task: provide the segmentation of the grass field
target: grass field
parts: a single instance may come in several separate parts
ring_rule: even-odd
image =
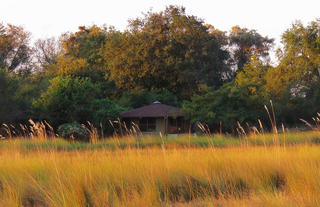
[[[131,136],[120,138],[119,137],[102,139],[95,143],[81,142],[70,142],[66,140],[57,138],[50,139],[38,137],[34,139],[28,139],[24,138],[20,139],[6,139],[0,142],[0,149],[13,149],[21,151],[26,151],[43,150],[47,151],[51,150],[58,151],[89,150],[99,149],[112,150],[112,151],[117,150],[131,148],[136,148],[141,149],[153,147],[180,148],[200,148],[211,147],[218,148],[252,146],[262,146],[266,147],[271,146],[290,146],[300,144],[306,144],[310,145],[315,144],[320,144],[320,131],[305,131],[307,132],[271,134],[271,133],[255,135],[251,135],[240,138],[238,137],[224,136],[217,134],[204,136],[188,135],[184,135],[177,137],[162,137],[158,136],[138,137]]]
[[[176,138],[151,137],[139,138],[117,138],[101,140],[94,144],[88,143],[69,142],[61,139],[9,139],[0,141],[0,206],[56,207],[127,206],[229,206],[309,206],[320,206],[320,139],[320,131],[309,132],[259,135],[241,138],[224,137],[219,135],[198,137],[190,135]]]

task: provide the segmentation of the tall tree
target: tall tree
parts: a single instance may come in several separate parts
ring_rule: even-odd
[[[219,87],[222,84],[225,71],[224,62],[228,57],[228,52],[222,50],[222,46],[215,36],[210,34],[207,28],[200,19],[194,16],[187,15],[184,8],[171,6],[164,11],[157,13],[150,12],[146,14],[144,18],[138,18],[130,22],[129,29],[123,33],[114,33],[112,40],[107,42],[104,53],[110,74],[110,78],[115,81],[118,86],[125,89],[166,89],[185,98],[199,90],[199,85],[206,84]]]
[[[23,29],[22,27],[9,24],[6,26],[0,23],[0,68],[6,68],[11,71],[18,69],[22,72],[25,72],[22,70],[30,70],[29,64],[32,51],[29,45],[30,38],[30,34]]]
[[[107,39],[107,28],[102,28],[94,25],[88,28],[83,26],[79,27],[79,31],[75,33],[66,34],[62,42],[63,48],[63,54],[56,58],[57,64],[57,73],[60,75],[68,75],[84,77],[89,77],[95,80],[103,80],[105,75],[106,69],[106,65],[100,51],[103,47]]]
[[[269,96],[270,95],[266,93],[266,76],[268,72],[272,67],[269,65],[264,63],[260,60],[258,55],[256,54],[250,58],[250,63],[244,65],[243,70],[236,75],[235,79],[235,83],[240,87],[247,86],[249,90],[251,90],[252,94],[261,96],[261,98],[268,98]]]
[[[38,68],[37,69],[38,72],[48,72],[45,70],[49,70],[50,66],[53,65],[57,64],[56,58],[62,53],[62,46],[60,43],[61,41],[56,40],[53,36],[52,38],[44,39],[39,39],[35,42],[34,47],[34,57],[35,57]]]
[[[108,40],[110,35],[108,29],[113,30],[113,28],[99,27],[94,25],[89,27],[81,26],[77,32],[63,35],[62,40],[62,51],[59,56],[54,59],[57,63],[52,67],[51,65],[49,74],[53,76],[57,75],[62,76],[70,76],[74,78],[80,77],[81,78],[85,77],[98,84],[101,89],[101,92],[107,97],[116,95],[117,90],[113,82],[105,79],[107,72],[107,65],[105,60],[102,55],[102,51],[104,50],[104,46]]]
[[[250,63],[250,57],[255,54],[259,55],[259,57],[263,58],[268,56],[270,48],[273,46],[274,39],[269,39],[271,38],[261,36],[256,30],[250,30],[246,28],[241,28],[238,26],[234,26],[231,30],[229,37],[229,46],[234,60],[238,71],[242,71],[244,65]]]
[[[281,94],[286,88],[291,87],[292,92],[296,93],[309,87],[319,81],[320,75],[320,18],[315,21],[312,21],[309,25],[305,26],[299,21],[293,24],[291,28],[286,31],[282,36],[283,49],[278,51],[279,61],[279,66],[269,71],[267,75],[267,84],[270,93]]]

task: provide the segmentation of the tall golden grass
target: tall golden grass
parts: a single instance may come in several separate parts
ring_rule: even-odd
[[[158,206],[209,206],[230,207],[246,206],[313,207],[320,206],[320,141],[319,118],[314,118],[315,126],[309,124],[313,131],[296,133],[288,133],[282,124],[282,133],[278,133],[275,117],[268,112],[272,125],[273,133],[269,134],[265,132],[260,121],[260,128],[248,126],[248,132],[238,123],[239,135],[243,138],[228,138],[220,134],[214,136],[206,125],[200,127],[206,132],[204,137],[191,137],[190,134],[177,139],[170,139],[160,136],[160,146],[154,141],[158,138],[152,137],[137,139],[133,136],[135,132],[124,138],[115,137],[108,140],[99,140],[98,130],[89,123],[86,129],[90,132],[91,142],[86,144],[85,148],[77,149],[77,143],[73,143],[69,146],[68,142],[57,139],[52,129],[47,123],[35,123],[30,120],[30,126],[20,126],[22,130],[21,135],[30,139],[14,139],[13,136],[19,135],[13,126],[3,125],[8,137],[0,141],[0,206],[51,207],[88,207],[135,206],[139,207]],[[117,146],[111,148],[100,146]],[[59,148],[60,145],[67,148]]]
[[[288,147],[278,146],[258,147],[260,146],[216,148],[212,147],[204,148],[181,147],[177,148],[154,147],[142,149],[132,148],[113,150],[100,149],[75,151],[40,150],[32,150],[26,151],[16,147],[0,149],[0,206],[46,206],[50,207],[105,206],[263,206],[320,206],[320,150],[318,145],[298,145]],[[17,141],[9,139],[10,144],[15,145]]]

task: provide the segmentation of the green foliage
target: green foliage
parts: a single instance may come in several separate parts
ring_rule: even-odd
[[[55,39],[38,40],[32,50],[29,44],[30,34],[21,27],[0,24],[0,122],[23,122],[31,118],[37,120],[45,119],[55,126],[68,122],[84,123],[90,121],[96,125],[103,124],[107,131],[108,121],[117,118],[121,111],[148,105],[155,101],[179,107],[184,100],[183,108],[189,120],[207,122],[212,127],[219,126],[221,120],[223,128],[231,129],[237,121],[244,122],[255,122],[258,118],[263,119],[266,114],[262,105],[273,100],[278,121],[291,125],[297,124],[299,118],[309,119],[320,110],[320,20],[318,19],[305,26],[300,22],[296,22],[282,36],[283,49],[278,49],[279,65],[272,67],[268,61],[269,51],[273,44],[273,39],[261,36],[257,31],[234,26],[229,34],[203,22],[199,17],[186,14],[184,7],[170,6],[163,11],[146,13],[144,17],[131,20],[126,31],[118,31],[113,28],[99,27],[94,25],[89,27],[81,26],[77,32],[64,34],[58,43]]]
[[[34,75],[33,76],[21,77],[9,71],[0,69],[0,122],[24,122],[31,118],[33,118],[32,103],[34,99],[40,97],[40,92],[47,88],[47,80]]]
[[[49,80],[48,77],[42,76],[38,74],[34,74],[22,79],[19,79],[19,86],[17,90],[14,95],[15,98],[18,106],[21,111],[22,113],[23,111],[23,115],[24,116],[20,115],[19,120],[21,121],[25,121],[31,118],[33,119],[37,119],[38,115],[33,110],[33,101],[41,96],[42,92],[43,92],[47,89],[49,84]]]
[[[244,65],[243,70],[236,75],[235,79],[235,83],[240,87],[244,87],[248,86],[248,90],[250,90],[252,94],[257,95],[259,95],[264,98],[268,98],[269,96],[270,95],[266,93],[266,75],[271,66],[263,64],[263,62],[259,59],[258,55],[254,54],[250,59],[249,63]],[[251,88],[250,85],[254,85]],[[256,90],[258,86],[259,90]]]
[[[96,84],[95,84],[88,78],[73,78],[69,76],[63,77],[58,76],[50,81],[50,85],[47,91],[44,92],[39,99],[34,102],[34,105],[38,111],[42,114],[42,118],[46,118],[52,121],[55,125],[63,123],[76,121],[78,122],[90,120],[91,114],[90,105],[93,100],[99,97],[100,91]]]
[[[175,106],[179,106],[180,104],[176,95],[175,95],[171,92],[167,90],[154,90],[150,91],[144,90],[140,90],[142,91],[130,92],[131,91],[124,92],[118,102],[121,106],[132,109],[132,108],[136,108],[147,105],[151,104],[156,101],[158,101],[164,104]]]
[[[234,26],[231,31],[230,34],[229,40],[230,42],[229,47],[231,47],[232,52],[231,52],[235,62],[239,71],[242,71],[244,65],[249,63],[250,59],[251,56],[255,54],[259,55],[261,57],[266,57],[269,55],[269,51],[270,49],[273,45],[274,39],[271,39],[267,37],[263,37],[258,33],[254,30],[249,30],[246,28],[241,28],[238,26]]]
[[[118,104],[129,109],[137,108],[142,106],[147,105],[151,103],[149,98],[148,96],[148,92],[144,90],[141,91],[131,92],[130,91],[124,92],[119,100],[118,99]]]
[[[4,122],[11,121],[15,118],[13,113],[17,112],[17,108],[16,101],[14,95],[18,89],[18,80],[7,71],[2,69],[0,69],[0,122]]]
[[[283,49],[278,51],[278,56],[280,62],[278,66],[268,70],[265,76],[265,88],[267,93],[276,101],[275,104],[279,121],[280,121],[289,125],[297,124],[299,118],[303,118],[312,122],[311,118],[315,113],[320,111],[319,97],[320,69],[320,20],[316,20],[305,26],[300,22],[296,22],[292,27],[285,32],[282,37]]]
[[[308,85],[308,87],[301,86],[295,90],[293,90],[294,87],[290,85],[283,91],[279,100],[275,103],[276,111],[279,121],[280,122],[284,123],[288,126],[294,126],[303,124],[299,119],[301,118],[308,121],[308,122],[312,123],[316,120],[312,120],[316,113],[320,111],[320,79],[318,81]]]
[[[95,81],[103,81],[106,71],[106,65],[105,61],[101,55],[101,50],[106,42],[107,40],[107,28],[101,28],[94,25],[88,28],[84,27],[79,27],[79,31],[66,36],[63,42],[62,40],[64,53],[56,58],[57,63],[56,68],[57,74],[62,75],[69,75],[81,77],[89,77]]]
[[[62,137],[66,139],[78,141],[89,141],[90,136],[87,130],[84,128],[79,124],[74,122],[75,123],[67,123],[63,124],[58,127],[58,134]]]
[[[237,121],[241,123],[248,122],[255,123],[259,117],[260,118],[264,116],[264,111],[263,107],[265,100],[260,96],[252,92],[252,88],[255,88],[255,90],[260,91],[259,86],[251,84],[252,85],[246,85],[239,87],[232,82],[227,84],[217,90],[210,90],[206,93],[202,95],[196,95],[191,98],[191,101],[185,101],[182,108],[187,118],[188,118],[192,121],[190,122],[203,121],[216,128],[220,126],[220,120],[224,128],[230,130],[236,125]]]
[[[155,13],[149,12],[144,18],[131,21],[129,26],[129,30],[122,33],[117,32],[113,33],[113,38],[106,43],[104,54],[110,73],[110,79],[115,81],[118,87],[125,89],[145,89],[149,90],[160,89],[166,89],[174,93],[179,97],[188,98],[193,94],[198,91],[198,85],[202,83],[216,86],[220,86],[223,81],[222,78],[226,68],[224,62],[228,57],[228,53],[221,49],[222,46],[216,37],[208,32],[208,28],[195,16],[186,15],[184,8],[169,6],[164,12]]]
[[[307,89],[306,87],[303,92],[302,90],[302,97],[298,97],[301,99],[305,99],[300,101],[298,102],[303,104],[302,105],[301,108],[306,110],[304,115],[305,119],[307,117],[311,118],[310,117],[315,115],[315,112],[319,112],[320,110],[320,76],[317,81],[312,84],[309,84]]]
[[[97,99],[92,101],[90,105],[90,109],[92,114],[92,120],[95,126],[99,126],[101,124],[107,133],[112,133],[112,129],[110,125],[109,121],[115,120],[119,117],[120,113],[126,110],[126,109],[120,106],[113,101],[108,98],[104,98],[106,99]]]
[[[47,119],[55,126],[59,125],[59,124],[72,122],[85,123],[90,120],[97,128],[101,124],[104,128],[105,132],[110,132],[109,120],[114,120],[119,117],[120,112],[126,110],[108,98],[104,98],[102,91],[104,89],[100,83],[93,83],[91,79],[87,78],[74,78],[70,76],[61,77],[59,76],[50,80],[50,85],[47,90],[43,93],[39,99],[35,100],[33,104],[36,112],[40,114],[40,119]]]
[[[164,89],[165,90],[161,90],[157,89],[159,90],[153,90],[149,92],[149,98],[150,102],[158,101],[164,104],[175,106],[180,106],[180,103],[177,96],[173,93],[169,91]]]
[[[290,86],[296,89],[298,85],[308,87],[309,84],[313,84],[319,80],[320,74],[320,27],[320,20],[318,20],[311,22],[308,26],[304,26],[301,22],[297,22],[289,29],[283,34],[282,38],[282,42],[284,45],[284,49],[278,52],[280,63],[276,68],[268,73],[267,83],[271,89],[270,92],[278,94]]]
[[[31,56],[32,51],[30,45],[29,47],[29,42],[30,34],[23,29],[22,27],[16,26],[9,24],[5,26],[0,22],[0,68],[7,68],[10,72],[18,68],[22,73],[26,72],[23,70],[31,70],[30,65],[31,66],[30,62]]]

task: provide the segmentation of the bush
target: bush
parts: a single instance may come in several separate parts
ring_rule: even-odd
[[[90,137],[90,135],[87,130],[83,128],[80,124],[76,123],[67,123],[60,125],[58,128],[58,134],[62,137],[69,140],[84,141],[89,141]]]
[[[107,133],[107,135],[111,135],[114,131],[113,127],[110,125],[109,120],[116,120],[119,116],[122,111],[126,111],[127,109],[118,105],[118,104],[108,98],[103,98],[105,99],[96,99],[92,101],[90,105],[90,109],[92,112],[92,119],[93,123],[95,126],[99,126],[99,125],[103,126],[104,132],[105,133]]]

